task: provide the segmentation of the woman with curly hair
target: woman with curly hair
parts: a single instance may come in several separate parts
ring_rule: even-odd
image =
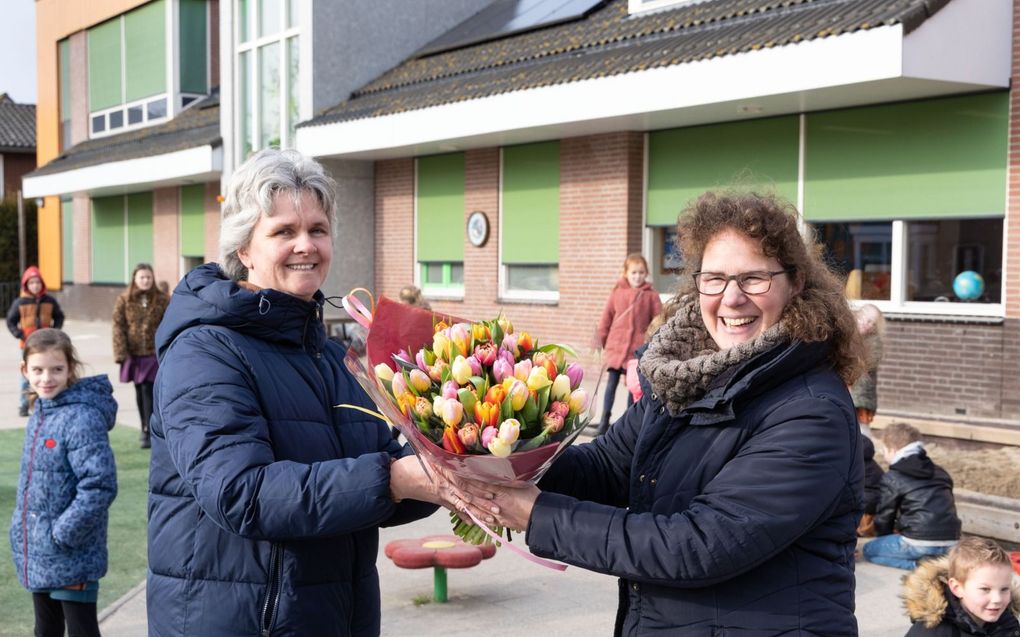
[[[156,285],[152,266],[146,263],[139,263],[134,269],[129,287],[116,299],[112,320],[114,359],[121,367],[119,380],[123,383],[131,382],[135,384],[136,401],[140,416],[140,446],[144,449],[150,448],[149,422],[153,412],[153,388],[158,368],[155,344],[155,335],[168,305],[169,296]]]
[[[532,553],[619,577],[621,590],[615,635],[858,635],[854,615],[854,555],[857,522],[863,509],[861,439],[848,389],[861,371],[860,338],[840,282],[821,261],[818,244],[800,234],[797,213],[789,203],[769,195],[709,192],[683,211],[677,227],[685,262],[677,312],[655,333],[639,364],[652,389],[603,436],[569,449],[536,487],[503,490],[473,483],[474,494],[492,499],[499,523],[527,531],[526,541]]]

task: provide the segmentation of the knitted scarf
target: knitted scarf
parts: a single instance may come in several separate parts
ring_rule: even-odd
[[[702,397],[720,374],[734,365],[741,363],[790,339],[786,326],[781,322],[767,329],[755,339],[720,351],[705,327],[695,295],[680,300],[678,310],[654,335],[640,361],[640,370],[649,381],[655,395],[662,400],[672,416],[678,415],[686,405]]]

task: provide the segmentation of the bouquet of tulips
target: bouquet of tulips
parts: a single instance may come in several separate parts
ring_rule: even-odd
[[[365,345],[370,373],[353,353],[348,353],[347,366],[390,421],[402,432],[416,452],[456,475],[496,484],[515,485],[537,481],[554,460],[578,436],[591,419],[589,395],[580,386],[584,374],[580,366],[565,359],[576,354],[569,346],[553,344],[540,345],[526,332],[516,332],[507,317],[470,323],[382,298],[372,316]],[[455,532],[469,542],[480,543],[488,538],[482,529],[453,515]]]

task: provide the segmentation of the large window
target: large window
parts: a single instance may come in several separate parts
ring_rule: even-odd
[[[427,295],[435,297],[462,297],[464,280],[464,227],[465,211],[464,204],[465,158],[463,152],[417,158],[416,167],[416,256],[419,268],[418,275],[419,284]]]
[[[502,265],[501,294],[504,298],[527,300],[558,300],[559,280],[559,219],[560,151],[559,142],[544,142],[533,144],[506,147],[502,149],[502,170],[500,251]]]
[[[206,0],[157,0],[107,21],[88,30],[89,131],[93,138],[164,121],[197,100],[208,91],[208,5]],[[168,82],[168,66],[179,71],[176,91],[173,82]]]
[[[254,151],[267,147],[292,147],[295,141],[295,130],[299,114],[299,0],[237,0],[238,102],[239,142],[241,158],[245,158]]]
[[[905,301],[968,303],[1001,303],[1003,219],[970,219],[966,220],[942,220],[910,221],[906,223],[907,248]]]

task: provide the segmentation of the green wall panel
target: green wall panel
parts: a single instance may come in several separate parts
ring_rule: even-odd
[[[204,257],[205,249],[204,215],[204,197],[205,185],[200,183],[195,185],[181,186],[180,191],[181,256],[190,257]]]
[[[119,196],[93,198],[91,201],[92,209],[92,281],[98,283],[126,283],[125,262],[124,215],[124,196]]]
[[[129,102],[135,100],[162,93],[167,92],[166,69],[166,17],[165,0],[157,0],[126,14],[124,18],[125,72],[125,100]]]
[[[505,147],[502,154],[502,261],[507,264],[558,264],[559,229],[560,146],[558,141]]]
[[[126,278],[130,273],[138,263],[152,263],[154,251],[153,224],[153,195],[150,191],[127,195],[127,236],[128,256],[126,264],[127,271]]]
[[[70,200],[61,200],[61,229],[62,267],[61,280],[64,282],[72,282],[74,279],[74,263],[73,240],[74,236],[73,211],[73,202]]]
[[[208,64],[207,53],[207,0],[180,0],[179,49],[180,75],[180,87],[183,92],[206,93],[208,89],[207,82],[207,68]]]
[[[1000,215],[1005,214],[1008,125],[1008,93],[1002,92],[809,114],[807,118],[805,157],[804,214],[809,220],[852,220],[956,217]]]
[[[678,214],[687,204],[708,190],[731,187],[769,190],[796,204],[797,196],[799,129],[799,116],[790,116],[657,131],[649,134],[648,153],[647,224],[653,226],[671,226],[676,224]]]
[[[464,257],[465,218],[464,199],[465,162],[463,152],[442,155],[417,158],[417,258],[419,262],[462,262]]]
[[[88,30],[88,69],[89,91],[89,111],[96,111],[122,103],[123,98],[121,82],[121,18],[115,18]]]

